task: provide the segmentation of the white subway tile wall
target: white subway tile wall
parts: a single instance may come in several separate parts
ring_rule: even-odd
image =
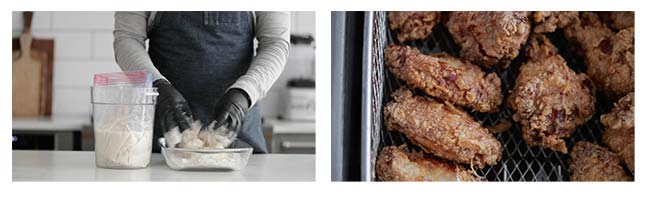
[[[93,46],[91,39],[93,32],[88,32],[86,33],[78,31],[66,31],[58,30],[50,31],[41,30],[37,31],[33,31],[33,38],[50,38],[54,39],[55,43],[55,60],[66,59],[72,59],[76,60],[83,59],[91,59],[91,46]]]
[[[48,12],[38,11],[34,13],[32,24],[32,33],[34,38],[51,39],[55,40],[54,61],[52,111],[53,115],[73,115],[90,116],[91,112],[90,99],[90,89],[94,73],[114,72],[120,70],[113,58],[112,35],[113,23],[113,12]],[[18,37],[23,27],[22,12],[12,12],[12,32],[14,37]]]
[[[52,12],[36,11],[32,23],[32,32],[35,38],[49,38],[55,40],[55,50],[53,82],[53,115],[77,115],[90,116],[91,112],[90,99],[90,88],[94,74],[99,73],[121,71],[114,60],[113,47],[113,37],[112,32],[114,24],[113,12]],[[287,80],[291,78],[306,77],[315,77],[311,59],[313,59],[313,48],[295,47],[292,51],[283,75],[275,85],[266,98],[262,100],[263,112],[264,117],[274,117],[280,115],[283,101],[281,97],[284,92]],[[292,12],[292,33],[301,34],[308,34],[315,37],[315,12]],[[22,31],[23,22],[22,17],[22,12],[12,12],[12,36],[17,38]],[[295,51],[302,48],[300,52]]]
[[[33,16],[32,26],[32,30],[49,30],[51,27],[51,18],[52,12],[36,12]],[[15,32],[16,30],[21,31],[23,26],[22,13],[20,12],[13,12],[12,15],[12,28]]]
[[[55,12],[52,16],[52,27],[56,29],[80,30],[95,31],[97,30],[112,31],[114,25],[114,21],[113,12]]]
[[[96,59],[111,59],[111,61],[114,57],[113,44],[113,36],[112,32],[108,32],[108,33],[101,31],[103,32],[98,32],[94,34],[93,35],[92,42],[93,46],[92,53],[93,53],[92,57]]]

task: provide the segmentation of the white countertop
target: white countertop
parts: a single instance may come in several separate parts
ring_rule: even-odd
[[[95,166],[94,151],[38,151],[12,150],[12,181],[315,181],[315,156],[299,154],[253,154],[245,168],[238,171],[176,171],[167,166],[161,154],[153,153],[150,167],[142,169],[120,170],[99,168]]]

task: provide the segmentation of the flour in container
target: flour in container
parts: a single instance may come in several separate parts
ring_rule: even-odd
[[[94,138],[95,136],[95,154],[97,166],[109,168],[143,168],[148,166],[150,162],[153,134],[152,120],[147,113],[153,113],[153,105],[149,106],[117,105],[96,105],[96,109],[102,109],[107,112],[96,113],[96,123]]]

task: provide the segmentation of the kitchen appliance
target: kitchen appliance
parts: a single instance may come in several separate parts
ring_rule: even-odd
[[[366,12],[364,24],[362,92],[361,151],[361,181],[376,181],[374,168],[377,155],[383,147],[393,145],[408,144],[410,148],[416,148],[403,134],[387,131],[383,123],[383,106],[389,101],[391,93],[404,84],[398,80],[384,67],[383,52],[385,46],[389,43],[399,43],[394,34],[388,28],[386,12]],[[568,181],[567,162],[568,155],[537,147],[528,147],[521,137],[521,128],[518,123],[514,123],[508,130],[495,136],[503,144],[503,153],[501,161],[494,166],[488,166],[475,172],[479,175],[490,181]],[[577,129],[573,136],[565,141],[569,150],[576,141],[586,141],[599,142],[603,129],[599,121],[599,115],[612,109],[613,101],[603,96],[598,95],[596,109],[592,119]],[[443,51],[458,57],[459,49],[441,22],[434,29],[432,36],[423,40],[404,43],[406,45],[417,47],[425,54]],[[557,45],[561,55],[567,60],[568,65],[578,73],[586,71],[585,65],[574,52],[569,50],[568,42],[564,40],[560,33],[553,33],[548,35],[552,42]],[[502,89],[504,97],[508,96],[508,91],[513,87],[524,53],[520,53],[507,69],[483,69],[489,72],[496,72],[502,80]],[[511,119],[513,112],[505,106],[498,112],[487,114],[467,110],[477,121],[482,122],[484,126],[494,126],[500,123],[502,119]]]
[[[39,135],[31,134],[29,135],[12,135],[12,150],[54,150],[55,146],[55,135]]]
[[[288,120],[298,120],[315,121],[315,81],[308,79],[293,79],[288,81],[287,86],[287,101],[285,113],[283,117]]]
[[[314,39],[312,35],[305,35],[291,34],[290,41],[292,46],[291,51],[291,55],[287,61],[287,70],[282,76],[289,78],[278,81],[283,84],[286,80],[286,89],[282,92],[284,95],[284,110],[281,109],[281,117],[283,120],[310,121],[315,121],[315,83],[314,79],[315,74]]]

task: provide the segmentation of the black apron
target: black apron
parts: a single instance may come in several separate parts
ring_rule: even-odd
[[[205,124],[209,124],[214,118],[214,103],[224,95],[228,87],[235,83],[238,78],[246,73],[253,57],[253,43],[254,37],[253,16],[251,12],[158,12],[155,17],[152,29],[148,32],[149,44],[149,54],[154,65],[187,100],[195,118]],[[252,146],[255,153],[266,153],[267,149],[261,129],[261,116],[259,106],[256,104],[247,112],[241,129],[238,135],[237,147]],[[159,130],[154,130],[154,138],[163,137]]]

